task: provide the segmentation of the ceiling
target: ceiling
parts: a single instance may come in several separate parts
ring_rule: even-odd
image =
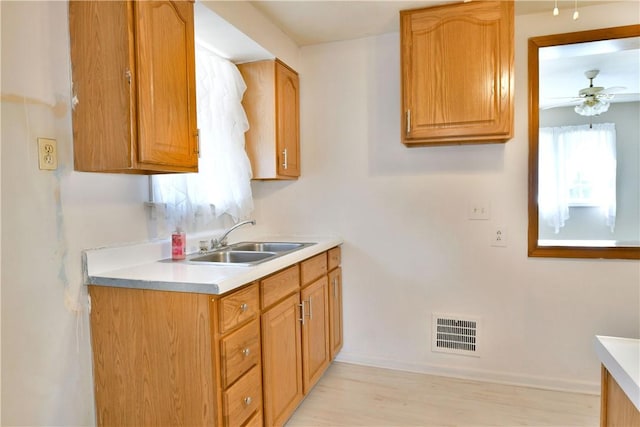
[[[635,102],[640,100],[640,37],[548,47],[540,49],[539,54],[540,107],[545,108],[560,107],[570,105],[577,105],[576,98],[581,88],[589,87],[589,81],[584,73],[589,70],[599,70],[598,74],[593,80],[593,85],[607,89],[611,88],[615,95],[611,102]]]
[[[393,0],[354,1],[322,0],[280,1],[262,0],[249,2],[264,14],[295,42],[300,46],[359,38],[374,35],[399,31],[399,11],[404,10],[460,2],[460,0],[450,1],[425,0],[419,1]],[[551,13],[554,6],[554,0],[515,0],[515,15],[547,12]],[[558,0],[558,6],[561,12],[567,10],[572,11],[575,6],[574,0]],[[611,2],[611,1],[578,0],[578,7]]]

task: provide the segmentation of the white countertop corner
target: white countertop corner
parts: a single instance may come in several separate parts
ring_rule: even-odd
[[[596,352],[601,362],[610,373],[635,407],[640,411],[640,339],[625,338],[605,336],[596,336],[594,342]]]

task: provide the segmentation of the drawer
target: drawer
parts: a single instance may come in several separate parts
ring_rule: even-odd
[[[266,308],[276,302],[299,289],[300,270],[298,265],[294,265],[271,276],[261,281],[262,304],[262,308]]]
[[[257,413],[242,427],[263,427],[263,416],[261,411]]]
[[[258,318],[222,339],[220,343],[221,355],[221,371],[222,385],[225,389],[253,367],[259,364],[260,360],[260,329],[259,320]]]
[[[328,269],[329,271],[334,269],[340,265],[341,263],[341,249],[340,247],[336,247],[331,249],[328,251]]]
[[[231,427],[236,427],[241,425],[257,412],[262,409],[262,396],[261,375],[259,367],[254,367],[242,378],[227,390],[223,394],[223,412],[225,425]]]
[[[326,274],[328,270],[327,269],[327,253],[323,251],[323,253],[306,260],[301,263],[301,282],[302,286],[309,284],[316,279]]]
[[[224,297],[220,301],[220,332],[224,333],[252,318],[257,316],[260,310],[259,303],[259,294],[258,285],[255,284]]]

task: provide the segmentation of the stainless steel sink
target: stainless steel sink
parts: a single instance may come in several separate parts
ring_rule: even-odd
[[[225,250],[236,251],[270,252],[282,253],[283,252],[289,252],[310,245],[309,243],[285,242],[240,242],[226,247]]]
[[[186,259],[190,263],[204,263],[225,265],[246,266],[254,265],[271,260],[311,245],[316,243],[284,242],[239,242],[216,250],[205,254],[196,254]]]
[[[190,262],[217,263],[244,265],[250,265],[259,263],[275,257],[278,255],[274,252],[256,251],[238,251],[220,250],[203,255],[199,255],[189,259]]]

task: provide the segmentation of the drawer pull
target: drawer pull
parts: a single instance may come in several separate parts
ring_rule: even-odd
[[[305,322],[305,308],[304,301],[305,303],[304,299],[301,304],[297,304],[301,307],[301,318],[299,319],[304,326]]]
[[[243,302],[240,306],[240,311],[242,312],[246,312],[248,309],[248,304],[244,303]]]
[[[245,348],[242,350],[242,354],[246,357],[248,357],[250,354],[250,350],[249,348]]]
[[[243,399],[245,405],[247,406],[251,405],[252,401],[252,398],[249,396]]]

